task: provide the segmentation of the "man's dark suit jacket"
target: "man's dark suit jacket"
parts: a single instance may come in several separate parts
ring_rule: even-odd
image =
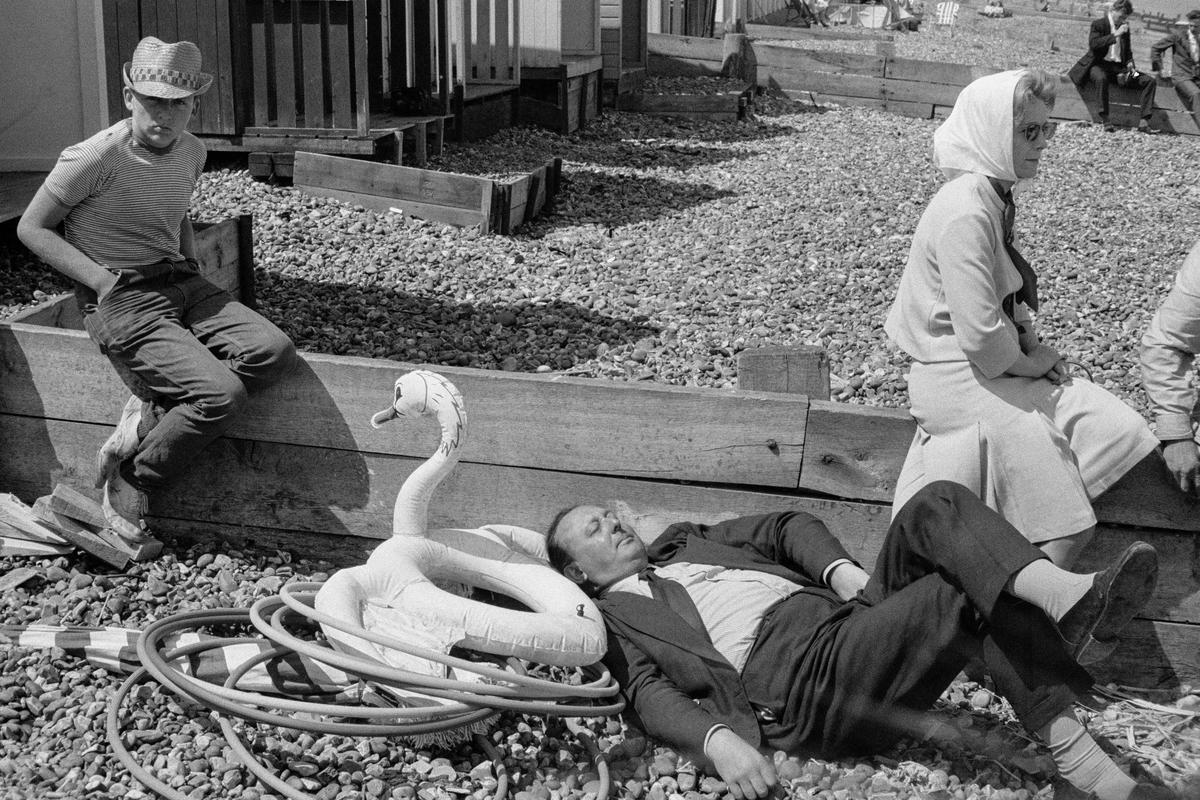
[[[596,598],[607,625],[610,640],[605,662],[623,688],[630,707],[649,735],[672,743],[703,762],[703,739],[714,724],[724,723],[745,740],[759,746],[762,735],[740,677],[732,664],[718,653],[705,635],[695,630],[664,602],[632,593],[615,591]],[[820,607],[829,610],[843,601],[819,583],[822,573],[834,560],[851,558],[820,520],[803,513],[780,513],[740,518],[711,526],[682,523],[671,526],[648,547],[651,565],[685,562],[763,571],[784,577],[806,587],[801,590],[821,596]]]
[[[1089,71],[1092,65],[1105,63],[1108,50],[1116,39],[1107,15],[1092,21],[1090,26],[1088,50],[1071,69],[1068,74],[1072,81],[1078,86],[1086,84],[1089,79]],[[1114,63],[1113,68],[1122,69],[1133,61],[1130,35],[1128,31],[1121,36],[1119,49],[1121,61],[1119,65]]]
[[[1161,71],[1163,53],[1168,50],[1173,50],[1173,57],[1172,80],[1177,81],[1200,78],[1200,67],[1192,57],[1190,46],[1188,29],[1181,32],[1172,33],[1155,43],[1151,48],[1151,69],[1155,71]]]

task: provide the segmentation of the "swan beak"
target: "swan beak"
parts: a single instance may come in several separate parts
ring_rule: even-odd
[[[377,428],[381,427],[386,422],[396,419],[398,415],[393,405],[385,410],[372,415],[371,422],[372,427]]]

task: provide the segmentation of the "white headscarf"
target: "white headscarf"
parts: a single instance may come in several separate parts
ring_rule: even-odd
[[[961,91],[949,116],[934,134],[934,164],[949,180],[967,173],[978,173],[1005,181],[1016,182],[1012,151],[1013,133],[1013,101],[1016,85],[1025,70],[1013,70],[986,76],[973,81]]]

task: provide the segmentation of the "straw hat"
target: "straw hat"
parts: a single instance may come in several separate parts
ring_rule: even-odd
[[[151,35],[141,40],[136,47],[130,62],[124,63],[123,72],[124,84],[137,93],[149,96],[170,99],[182,98],[203,93],[211,86],[214,76],[200,71],[202,61],[199,49],[194,43],[187,41],[167,43]]]

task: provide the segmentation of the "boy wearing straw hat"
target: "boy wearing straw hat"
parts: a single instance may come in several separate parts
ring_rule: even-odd
[[[185,469],[203,447],[227,430],[246,401],[247,393],[275,383],[295,362],[295,347],[279,328],[198,275],[192,226],[186,212],[207,156],[203,143],[186,129],[199,96],[211,86],[213,77],[201,71],[201,53],[192,42],[167,43],[151,36],[141,40],[122,71],[124,103],[132,115],[64,151],[18,223],[18,234],[23,243],[46,263],[73,280],[86,329],[132,392],[116,431],[99,451],[97,487],[104,486],[103,508],[111,529],[132,543],[144,541],[145,492],[161,487]]]

